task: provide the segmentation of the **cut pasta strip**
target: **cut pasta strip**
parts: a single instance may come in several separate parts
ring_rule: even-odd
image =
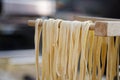
[[[89,41],[88,45],[89,43],[88,48],[89,48],[88,59],[88,66],[89,66],[88,68],[89,72],[88,70],[89,74],[89,80],[92,80],[92,72],[93,62],[92,58],[93,60],[93,49],[94,37],[94,31],[89,31],[89,35],[88,39],[89,37],[88,43]]]
[[[86,45],[88,35],[88,31],[91,23],[88,21],[85,22],[83,22],[82,25],[82,29],[81,42],[81,52],[80,65],[80,78],[81,80],[85,80],[88,76],[87,75],[88,72],[87,67],[86,54],[86,48],[87,50]]]
[[[105,70],[105,65],[107,52],[107,38],[105,37],[103,37],[102,46],[102,51],[100,60],[102,63],[101,64],[102,72],[101,73],[103,77]]]
[[[77,75],[78,63],[81,49],[80,48],[80,43],[81,39],[80,41],[81,37],[80,39],[81,35],[80,32],[81,34],[81,23],[77,21],[75,21],[72,23],[74,27],[73,31],[74,29],[73,33],[74,31],[74,39],[73,37],[74,41],[74,45],[73,50],[74,48],[73,53],[72,58],[73,56],[72,61],[72,73],[73,77],[72,80],[77,80]]]
[[[46,47],[46,19],[43,23],[43,27],[44,25],[42,32],[42,80],[46,80],[45,79],[46,74],[45,69],[46,71],[45,67],[46,55],[45,56],[46,52],[46,49],[45,51]]]
[[[59,31],[59,27],[61,20],[56,20],[54,26],[53,30],[54,32],[54,45],[53,43],[54,49],[54,55],[53,68],[53,80],[57,80],[57,61],[58,47],[58,43]]]
[[[40,38],[42,27],[39,27],[39,22],[43,20],[38,19],[36,20],[35,29],[35,47],[36,61],[36,80],[40,80],[40,78],[39,75],[40,77],[39,70],[39,46]]]

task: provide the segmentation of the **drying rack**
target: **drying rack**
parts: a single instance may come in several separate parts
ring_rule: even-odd
[[[98,36],[120,36],[120,19],[116,19],[104,18],[90,17],[76,17],[75,15],[74,20],[83,21],[90,20],[94,22],[95,23],[90,26],[90,30],[94,30],[95,31],[95,35]],[[28,25],[31,26],[35,26],[35,20],[28,20]],[[40,22],[39,25],[42,25],[42,22]]]
[[[91,24],[89,29],[92,30],[94,30],[94,34],[97,36],[109,37],[112,36],[120,36],[120,19],[116,19],[106,18],[94,17],[90,17],[78,16],[74,16],[74,20],[81,21],[86,21],[90,20],[94,23],[92,24]],[[35,20],[28,20],[28,25],[34,27],[35,25]],[[39,25],[42,25],[43,22],[40,22]],[[119,58],[117,59],[118,61],[119,64]],[[119,74],[118,72],[118,75],[120,78]],[[118,65],[117,70],[119,67]]]

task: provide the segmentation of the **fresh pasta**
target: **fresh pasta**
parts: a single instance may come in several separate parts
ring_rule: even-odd
[[[85,22],[77,21],[67,21],[59,19],[50,19],[42,21],[43,20],[37,19],[35,25],[35,43],[36,63],[36,80],[102,80],[102,78],[105,74],[106,76],[106,80],[117,80],[119,79],[118,74],[119,52],[119,37],[102,37],[96,36],[94,35],[94,31],[90,30],[89,29],[90,25],[94,24],[93,23],[92,21],[83,21]],[[39,64],[38,60],[39,52],[39,46],[41,31],[42,33],[42,75],[40,75],[39,70]],[[42,26],[39,26],[40,21],[41,22],[43,22]],[[106,75],[105,73],[106,71]]]
[[[43,20],[39,19],[38,19],[36,20],[35,29],[35,46],[36,60],[36,80],[40,80],[39,73],[39,47],[40,37],[42,28],[43,27],[39,26],[39,22]]]

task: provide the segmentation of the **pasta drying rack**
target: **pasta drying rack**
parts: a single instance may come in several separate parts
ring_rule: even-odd
[[[85,17],[81,16],[83,17],[79,16],[81,17],[76,16],[75,15],[74,20],[83,21],[85,21],[90,20],[94,22],[95,23],[90,26],[90,30],[94,30],[95,31],[95,35],[98,36],[120,36],[120,19],[116,19],[106,18],[90,17]],[[31,26],[35,26],[35,20],[28,20],[28,25]],[[42,25],[42,21],[41,23],[38,24],[41,25]]]
[[[81,21],[86,21],[90,20],[93,22],[92,26],[91,24],[89,29],[92,30],[96,31],[93,33],[97,36],[101,36],[105,37],[109,36],[107,37],[114,36],[120,36],[120,19],[116,19],[106,18],[92,17],[87,17],[81,16],[77,17],[79,16],[74,16],[74,20]],[[28,25],[33,27],[34,25],[35,27],[35,20],[28,20]],[[40,22],[39,25],[42,25],[43,22]],[[119,59],[118,57],[118,61],[119,63]]]

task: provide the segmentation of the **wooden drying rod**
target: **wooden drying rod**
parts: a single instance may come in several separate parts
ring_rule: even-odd
[[[90,30],[94,30],[95,31],[95,35],[98,36],[102,36],[106,37],[107,36],[120,36],[120,21],[96,21],[95,23],[90,26]],[[28,20],[28,24],[29,26],[33,26],[34,28],[35,24],[35,20]],[[42,25],[42,22],[40,22],[39,25]]]

